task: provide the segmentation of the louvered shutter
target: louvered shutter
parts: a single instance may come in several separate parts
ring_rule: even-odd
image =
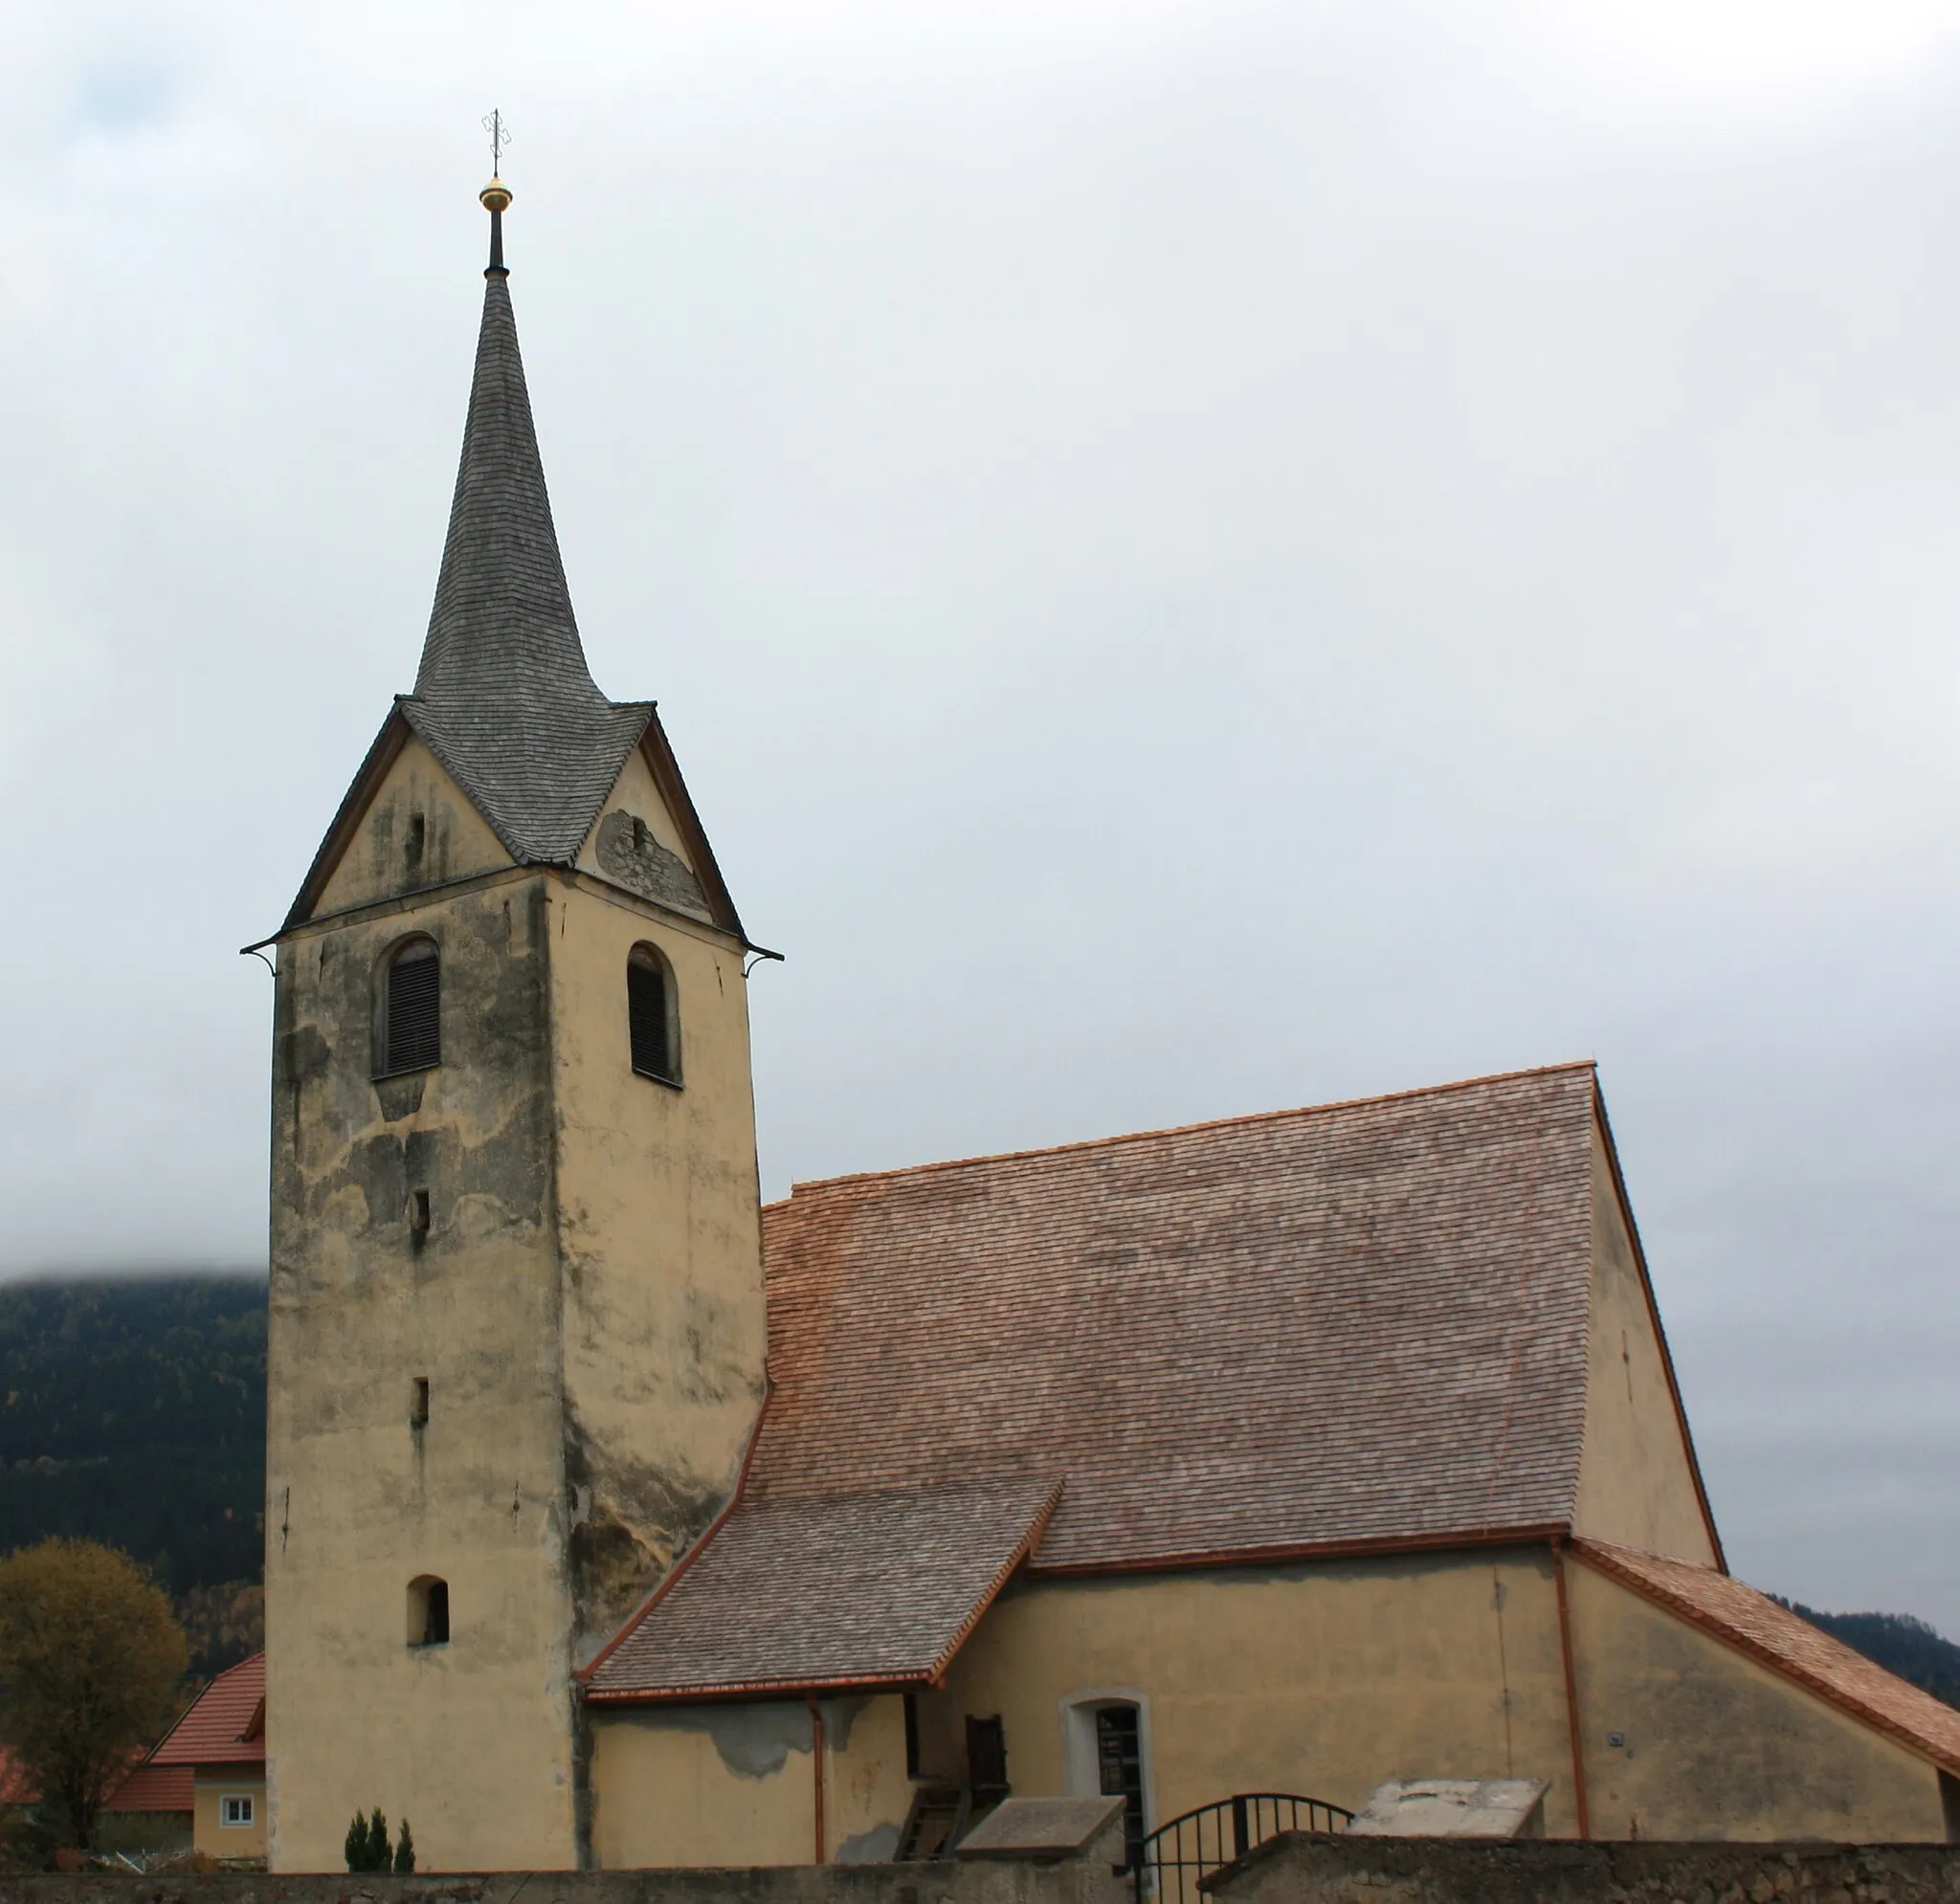
[[[434,947],[411,947],[389,967],[387,1007],[387,1071],[390,1074],[433,1067],[440,1063],[440,965]]]
[[[662,970],[637,957],[628,964],[628,985],[632,1069],[637,1074],[671,1081],[672,1074],[669,1050],[666,986]]]

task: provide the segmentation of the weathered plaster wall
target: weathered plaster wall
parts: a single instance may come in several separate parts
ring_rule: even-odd
[[[1703,1564],[1714,1564],[1716,1557],[1695,1486],[1690,1458],[1668,1384],[1665,1362],[1601,1135],[1595,1127],[1592,1144],[1592,1277],[1588,1356],[1587,1411],[1573,1531],[1583,1535]]]
[[[270,1856],[278,1870],[335,1869],[349,1814],[375,1805],[411,1818],[429,1862],[464,1870],[573,1861],[574,1853],[559,1319],[547,1000],[550,907],[543,875],[516,875],[406,901],[399,911],[301,932],[280,947],[275,1056],[266,1603]],[[432,935],[442,954],[442,1064],[407,1079],[372,1080],[370,1027],[377,972],[390,946],[411,930]],[[408,1582],[426,1572],[450,1583],[452,1641],[419,1649],[406,1643]],[[407,1220],[411,1190],[429,1192],[433,1227],[418,1240]],[[428,1427],[410,1425],[412,1382],[432,1382]]]
[[[1809,1837],[1861,1842],[1941,1841],[1947,1834],[1936,1770],[1886,1738],[1581,1563],[1568,1569],[1592,1829],[1594,1837],[1768,1840]]]
[[[590,1658],[729,1495],[763,1398],[766,1337],[746,998],[741,946],[713,928],[678,919],[630,896],[584,879],[553,881],[551,961],[559,1234],[564,1273],[564,1377],[579,1658]],[[626,978],[629,953],[643,941],[665,956],[677,998],[681,1059],[679,1087],[634,1074],[630,1059]]]
[[[602,813],[621,809],[643,820],[660,847],[680,858],[690,872],[699,873],[640,750],[634,750],[602,808]],[[596,824],[582,848],[576,863],[580,871],[599,878],[611,877],[600,857],[598,832]]]
[[[593,1716],[594,1849],[599,1867],[810,1865],[816,1849],[816,1790],[810,1709],[802,1702],[731,1702],[684,1708],[650,1707],[608,1710]],[[902,1701],[896,1696],[824,1700],[824,1841],[829,1862],[862,1863],[888,1859],[911,1802],[911,1787],[905,1774]]]
[[[234,1769],[200,1767],[194,1775],[193,1841],[199,1850],[219,1858],[263,1857],[266,1852],[266,1825],[264,1782],[254,1766]],[[254,1800],[254,1821],[249,1827],[228,1826],[223,1823],[222,1800],[229,1795],[250,1794]]]
[[[1547,1822],[1553,1833],[1574,1829],[1564,1685],[1548,1550],[1517,1549],[1478,1556],[1445,1555],[1016,1584],[995,1604],[953,1664],[945,1692],[920,1695],[923,1770],[949,1775],[963,1770],[965,1716],[1002,1716],[1013,1788],[1027,1795],[1069,1792],[1068,1706],[1095,1693],[1142,1701],[1151,1825],[1240,1791],[1297,1792],[1357,1809],[1384,1778],[1533,1776],[1551,1781]],[[1093,1776],[1093,1759],[1077,1758],[1076,1781]]]
[[[489,827],[419,739],[410,738],[390,766],[363,819],[356,838],[348,845],[314,907],[315,916],[323,916],[447,881],[510,867],[510,856]],[[420,851],[415,851],[412,819],[419,814],[423,821]]]

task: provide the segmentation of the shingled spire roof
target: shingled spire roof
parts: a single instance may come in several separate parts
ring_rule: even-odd
[[[625,761],[647,728],[652,703],[613,703],[596,687],[586,661],[560,557],[521,357],[499,232],[489,270],[465,434],[435,598],[413,694],[399,700],[400,711],[521,863],[568,864],[575,858]]]

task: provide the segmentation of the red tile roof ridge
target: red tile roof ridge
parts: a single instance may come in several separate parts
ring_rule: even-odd
[[[150,1764],[250,1763],[264,1760],[264,1736],[247,1736],[265,1695],[265,1653],[261,1650],[214,1676],[147,1757]]]
[[[1581,1538],[1570,1542],[1570,1551],[1584,1562],[1843,1712],[1870,1725],[1949,1774],[1960,1774],[1960,1711],[1894,1674],[1767,1595],[1727,1574],[1688,1561]]]
[[[765,1212],[788,1210],[797,1192],[986,1165],[1036,1160],[1133,1143],[1356,1110],[1572,1073],[1597,1073],[1597,1060],[1582,1059],[1532,1067],[1399,1091],[1208,1119],[1057,1144],[989,1153],[791,1183],[791,1196],[762,1206]]]

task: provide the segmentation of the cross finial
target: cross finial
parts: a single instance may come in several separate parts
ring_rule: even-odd
[[[484,117],[481,122],[484,130],[490,134],[493,161],[493,178],[500,174],[501,155],[511,142],[511,135],[501,119],[501,110],[493,110],[492,114]]]
[[[507,147],[511,137],[499,109],[480,122],[491,139],[493,154],[493,178],[479,194],[479,199],[491,215],[491,246],[488,272],[503,273],[501,216],[512,201],[513,195],[498,174],[501,151]]]

